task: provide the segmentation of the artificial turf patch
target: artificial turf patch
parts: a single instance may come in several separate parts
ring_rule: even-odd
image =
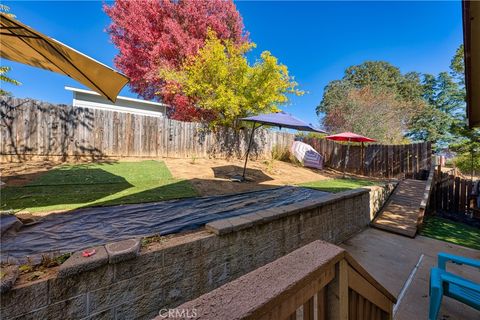
[[[2,210],[26,211],[31,212],[41,212],[61,210],[68,210],[82,207],[111,205],[159,201],[196,196],[198,194],[188,181],[174,178],[166,166],[164,162],[150,160],[148,161],[65,165],[58,167],[43,174],[33,181],[22,187],[8,187],[1,190],[1,196]]]
[[[448,242],[467,247],[480,250],[480,229],[461,223],[438,217],[433,216],[429,216],[425,218],[419,233],[424,236]]]
[[[335,179],[321,180],[305,183],[299,184],[299,186],[310,188],[322,191],[335,193],[355,189],[360,188],[366,186],[370,186],[378,184],[374,181],[359,179],[343,178],[345,179]]]

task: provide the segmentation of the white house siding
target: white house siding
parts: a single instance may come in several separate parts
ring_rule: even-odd
[[[69,87],[65,87],[66,90],[72,91],[73,95],[73,100],[72,105],[79,107],[96,109],[109,110],[118,112],[122,112],[159,117],[164,117],[166,114],[166,109],[167,105],[160,103],[126,97],[118,96],[116,102],[114,103],[101,96],[97,93],[89,90],[86,90]]]

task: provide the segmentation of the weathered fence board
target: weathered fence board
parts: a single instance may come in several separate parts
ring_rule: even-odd
[[[63,105],[54,105],[33,100],[1,97],[0,154],[26,159],[30,156],[93,157],[175,157],[182,158],[195,157],[240,158],[244,156],[249,137],[248,129],[235,131],[227,128],[220,128],[213,131],[201,124],[176,121],[162,117],[156,117],[94,109],[81,108]],[[369,145],[362,149],[359,145],[353,144],[349,146],[324,139],[306,138],[305,142],[311,144],[325,159],[325,165],[342,171],[348,148],[349,154],[346,171],[350,173],[381,177],[397,177],[401,176],[414,177],[430,167],[431,145],[426,143],[400,146]],[[252,157],[261,158],[270,158],[273,147],[289,148],[295,138],[294,134],[270,130],[257,130],[253,144]]]
[[[440,172],[436,172],[434,180],[435,181],[429,206],[429,211],[440,215],[444,215],[457,218],[460,220],[465,220],[465,217],[471,215],[470,202],[473,196],[472,191],[474,183],[469,179],[459,176],[456,169],[452,169],[452,170]]]
[[[349,148],[349,158],[346,168],[347,173],[362,174],[369,176],[386,177],[399,177],[426,178],[425,174],[430,168],[431,147],[430,143],[420,143],[408,145],[381,145],[371,144],[363,148],[363,153],[361,145],[353,143],[350,146],[323,139],[309,138],[305,138],[305,142],[311,145],[316,150],[325,157],[325,164],[330,167],[339,170],[343,170],[347,151]]]
[[[1,140],[0,153],[25,159],[32,155],[39,156],[91,156],[100,157],[104,156],[121,157],[129,156],[138,157],[243,157],[247,144],[248,132],[223,128],[213,131],[199,123],[187,123],[164,118],[94,109],[90,109],[61,105],[54,105],[33,100],[2,97],[0,110],[1,114],[0,132]],[[268,158],[274,146],[288,148],[294,140],[294,134],[268,130],[258,130],[253,144],[252,157]]]

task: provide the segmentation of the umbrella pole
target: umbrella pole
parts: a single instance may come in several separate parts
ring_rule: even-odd
[[[344,163],[343,178],[345,178],[346,174],[346,169],[349,158],[349,154],[350,142],[350,138],[348,141],[346,156],[345,162]]]
[[[249,142],[246,154],[244,166],[242,176],[243,180],[245,180],[246,167],[247,165],[249,154],[251,146],[253,139],[254,134],[256,127],[255,129],[256,122],[253,122],[251,136],[250,134]]]

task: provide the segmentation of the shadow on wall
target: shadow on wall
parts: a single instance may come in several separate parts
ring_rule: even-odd
[[[56,158],[61,157],[63,161],[71,158],[76,159],[89,158],[93,160],[110,156],[185,157],[198,156],[203,157],[240,158],[244,156],[249,141],[251,128],[235,129],[222,127],[211,129],[205,124],[182,122],[174,120],[128,113],[51,104],[28,99],[22,99],[0,96],[0,110],[1,114],[0,131],[1,138],[0,155],[6,155],[21,161],[36,156]],[[257,129],[250,153],[251,158],[265,157],[270,158],[270,151],[274,145],[286,146],[294,139],[292,134]]]
[[[61,156],[64,162],[69,155],[77,159],[87,156],[93,160],[103,158],[103,152],[82,139],[82,131],[92,131],[94,118],[92,110],[81,108],[75,108],[65,105],[60,105],[53,107],[49,104],[29,99],[18,99],[7,96],[0,96],[0,108],[1,146],[0,153],[4,155],[12,155],[20,161],[26,160],[32,155],[43,155],[47,160],[51,156]],[[25,119],[19,122],[18,119]]]
[[[231,158],[243,158],[247,149],[251,132],[251,128],[245,127],[237,130],[225,127],[221,127],[211,130],[206,125],[203,129],[198,130],[195,137],[199,145],[203,145],[210,136],[214,141],[208,150],[208,154],[212,156],[222,156],[228,159]],[[268,131],[260,129],[257,129],[255,133],[251,148],[250,155],[251,159],[257,158],[263,154],[266,142],[268,141]]]

